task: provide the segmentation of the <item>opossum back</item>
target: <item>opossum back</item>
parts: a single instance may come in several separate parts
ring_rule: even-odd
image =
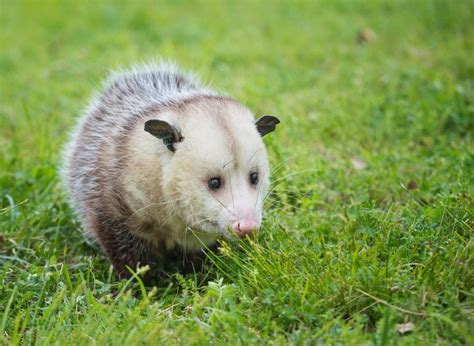
[[[61,169],[61,176],[63,184],[75,209],[84,221],[84,216],[94,211],[95,206],[102,204],[111,191],[111,184],[120,174],[119,169],[121,157],[119,150],[121,143],[129,134],[132,127],[148,109],[158,108],[164,105],[171,105],[189,97],[197,95],[214,95],[213,91],[205,87],[194,75],[182,72],[173,64],[164,62],[159,64],[148,64],[112,73],[104,84],[103,91],[94,97],[78,122],[63,150],[63,161]]]

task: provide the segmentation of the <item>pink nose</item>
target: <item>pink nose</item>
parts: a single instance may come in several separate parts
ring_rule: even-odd
[[[240,220],[242,221],[237,221],[232,224],[233,229],[237,234],[240,238],[244,238],[247,235],[251,236],[256,231],[259,229],[260,225],[255,222],[256,221],[250,220]]]

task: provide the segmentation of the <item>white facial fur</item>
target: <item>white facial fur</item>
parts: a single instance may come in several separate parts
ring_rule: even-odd
[[[268,190],[269,178],[269,169],[266,151],[262,140],[255,127],[252,113],[238,103],[231,101],[207,101],[187,105],[175,118],[169,120],[181,133],[184,138],[182,142],[176,144],[176,152],[167,152],[172,157],[163,168],[162,184],[163,192],[169,199],[178,201],[178,214],[186,225],[197,231],[229,237],[233,236],[231,228],[234,223],[244,221],[253,222],[257,227],[261,224],[263,200]],[[208,185],[208,180],[214,177],[220,177],[221,186],[213,191]],[[252,184],[250,180],[250,173],[258,173],[258,184]]]

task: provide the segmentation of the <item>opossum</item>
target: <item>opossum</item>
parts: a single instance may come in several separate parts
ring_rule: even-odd
[[[209,88],[193,75],[183,72],[172,63],[160,63],[140,66],[112,74],[106,83],[103,92],[94,98],[71,135],[63,155],[62,180],[85,232],[99,243],[110,259],[115,270],[121,276],[126,277],[139,266],[166,261],[169,254],[198,253],[204,248],[213,245],[218,238],[244,237],[258,230],[261,226],[263,201],[269,186],[269,166],[266,149],[261,137],[273,131],[279,122],[277,117],[266,115],[255,121],[253,113],[246,107],[232,98]]]

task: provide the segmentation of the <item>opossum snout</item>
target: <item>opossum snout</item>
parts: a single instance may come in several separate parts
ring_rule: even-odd
[[[247,235],[252,236],[254,232],[256,232],[260,227],[260,226],[256,221],[248,219],[244,219],[244,220],[237,221],[232,224],[232,228],[240,238],[244,238]]]

